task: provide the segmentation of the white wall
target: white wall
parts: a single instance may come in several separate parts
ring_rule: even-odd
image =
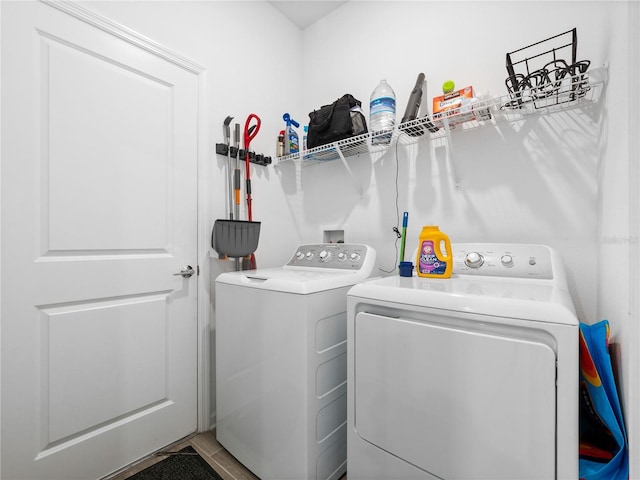
[[[502,241],[547,243],[561,251],[567,263],[571,285],[581,320],[596,321],[597,277],[594,273],[597,236],[599,173],[602,168],[598,137],[601,120],[596,112],[575,111],[548,116],[534,117],[521,124],[510,124],[453,135],[456,170],[463,184],[456,191],[443,151],[424,141],[417,150],[398,149],[400,196],[398,210],[409,212],[408,239],[415,245],[422,224],[436,223],[455,241]],[[350,2],[304,32],[304,105],[310,110],[348,91],[368,105],[368,97],[380,78],[387,78],[397,94],[398,116],[402,114],[418,73],[424,71],[428,84],[427,101],[439,93],[443,81],[451,77],[459,87],[470,85],[493,96],[506,95],[505,53],[577,26],[578,32],[578,59],[590,59],[593,66],[602,66],[610,59],[611,27],[608,19],[616,12],[609,2],[553,2],[553,15],[538,2],[373,2]],[[304,204],[303,215],[295,217],[306,237],[317,237],[317,225],[345,223],[348,239],[373,242],[378,249],[382,268],[391,268],[395,260],[394,237],[391,230],[396,221],[395,192],[395,150],[373,164],[359,157],[350,163],[366,188],[362,200],[343,177],[341,164],[313,169],[313,175],[303,175],[303,195],[290,196],[290,201]],[[443,20],[449,10],[455,23]],[[329,35],[330,31],[348,32],[348,35]],[[326,52],[343,52],[325,59]]]
[[[611,129],[616,130],[620,142],[628,145],[629,151],[607,156],[613,163],[625,154],[628,161],[629,214],[626,246],[629,250],[628,262],[626,266],[629,275],[628,304],[618,305],[618,312],[622,321],[617,323],[619,340],[622,346],[621,351],[616,353],[616,359],[622,367],[622,377],[621,382],[624,389],[624,404],[630,447],[630,478],[635,479],[640,478],[640,452],[637,447],[640,433],[640,409],[637,402],[640,397],[640,353],[637,349],[640,345],[640,308],[638,295],[640,291],[640,243],[640,194],[638,186],[640,185],[640,139],[637,134],[640,130],[640,93],[637,88],[640,71],[640,3],[630,1],[627,14],[629,47],[626,60],[621,59],[620,75],[627,71],[628,82],[625,90],[627,94],[618,99],[616,105],[627,105],[627,128],[621,128],[614,121]],[[599,303],[606,309],[617,299],[615,295],[616,285],[604,282],[600,290],[602,298]],[[618,179],[609,183],[610,189],[625,181],[623,171]],[[616,205],[612,203],[611,208],[616,211]],[[620,219],[621,225],[625,221]],[[628,311],[623,310],[628,306]]]
[[[258,113],[264,122],[252,148],[274,155],[276,134],[282,127],[281,114],[288,110],[301,123],[308,122],[308,112],[346,93],[354,94],[368,111],[368,97],[380,78],[386,77],[395,90],[400,117],[418,72],[425,72],[428,84],[427,105],[445,79],[453,78],[458,86],[470,85],[492,96],[505,95],[505,53],[576,26],[578,30],[578,58],[590,59],[593,67],[608,65],[610,74],[626,68],[626,27],[612,20],[625,17],[626,2],[553,2],[553,15],[538,2],[408,2],[352,1],[301,32],[265,2],[152,2],[89,1],[84,4],[208,67],[209,122],[212,165],[210,182],[212,219],[227,216],[225,187],[226,159],[213,154],[215,142],[222,142],[222,122],[228,114],[241,124],[250,112]],[[423,141],[415,148],[399,148],[400,197],[397,210],[410,212],[409,240],[416,240],[422,224],[437,223],[455,241],[500,241],[545,242],[560,250],[567,264],[573,293],[581,319],[592,322],[607,314],[597,311],[597,284],[593,258],[599,242],[598,213],[607,208],[605,217],[626,228],[627,187],[607,188],[607,177],[627,171],[623,162],[603,162],[602,155],[612,139],[599,137],[607,111],[596,110],[586,113],[579,111],[532,118],[524,123],[454,134],[455,165],[463,186],[456,190],[442,149]],[[380,159],[352,158],[349,162],[365,192],[361,199],[340,162],[303,169],[287,164],[267,168],[253,167],[254,218],[263,221],[260,246],[257,252],[259,265],[281,264],[299,241],[321,241],[322,227],[345,226],[347,241],[368,241],[378,248],[381,268],[393,268],[396,261],[392,228],[396,223],[394,150]],[[626,86],[627,74],[611,75],[608,89]],[[629,233],[605,226],[608,241]],[[455,29],[442,19],[448,10],[455,19]],[[612,217],[607,202],[617,205]],[[614,148],[627,148],[616,139]]]
[[[285,110],[304,125],[308,112],[349,92],[361,100],[367,111],[369,95],[381,78],[387,78],[397,94],[398,116],[402,113],[418,73],[425,72],[429,87],[424,102],[428,105],[446,78],[492,95],[505,95],[505,53],[575,27],[578,31],[578,59],[590,59],[593,67],[608,66],[609,80],[600,105],[590,110],[574,110],[454,135],[454,155],[462,188],[456,190],[442,145],[426,142],[407,148],[390,149],[383,157],[352,157],[348,161],[365,193],[360,197],[339,161],[304,169],[295,163],[253,168],[254,219],[263,221],[260,245],[256,254],[259,266],[283,264],[297,243],[322,240],[322,228],[344,227],[347,241],[371,243],[378,251],[380,269],[392,269],[397,261],[392,230],[403,210],[410,212],[407,251],[413,251],[422,224],[437,223],[455,241],[543,242],[557,248],[564,258],[580,319],[589,323],[607,317],[621,346],[627,404],[632,404],[630,396],[637,372],[630,354],[638,345],[638,310],[629,291],[636,265],[629,266],[630,253],[637,249],[637,226],[630,232],[630,219],[637,217],[639,204],[629,208],[630,185],[637,189],[637,178],[629,175],[636,167],[628,162],[631,137],[627,125],[634,114],[626,102],[632,79],[637,86],[637,75],[627,67],[639,49],[629,49],[629,32],[638,32],[637,6],[631,1],[516,2],[351,1],[302,32],[265,2],[209,1],[81,2],[87,7],[113,19],[207,67],[209,124],[212,166],[204,182],[210,189],[210,221],[227,216],[225,184],[226,160],[213,154],[215,143],[222,141],[222,122],[228,114],[241,124],[251,111],[260,115],[264,123],[252,149],[275,155],[275,139]],[[207,266],[211,279],[231,266],[212,255]],[[399,199],[395,205],[395,167],[398,171]],[[634,439],[638,414],[634,410],[630,435]],[[632,478],[640,477],[635,466],[632,461]]]

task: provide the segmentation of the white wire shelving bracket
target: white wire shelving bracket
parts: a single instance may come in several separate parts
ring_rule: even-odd
[[[341,160],[361,196],[363,192],[347,162],[347,158],[356,155],[365,154],[369,155],[386,151],[392,145],[407,146],[422,141],[429,141],[444,138],[447,145],[448,158],[456,187],[460,188],[460,181],[456,171],[452,148],[452,136],[458,132],[493,126],[503,123],[523,120],[529,115],[546,114],[578,107],[587,104],[592,104],[598,101],[605,83],[603,69],[594,69],[599,72],[591,80],[589,72],[561,79],[541,86],[486,100],[479,100],[465,106],[448,111],[446,117],[436,118],[424,117],[396,125],[392,130],[364,134],[306,150],[293,155],[277,157],[277,164],[288,162],[299,162],[304,166],[337,160]],[[391,134],[391,140],[386,139]],[[379,143],[382,138],[385,143]]]

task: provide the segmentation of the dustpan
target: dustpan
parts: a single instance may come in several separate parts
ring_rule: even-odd
[[[218,254],[234,258],[246,257],[254,253],[258,245],[261,222],[251,221],[217,219],[214,223],[211,240],[212,247]]]

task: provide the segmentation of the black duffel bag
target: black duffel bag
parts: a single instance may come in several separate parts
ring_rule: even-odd
[[[330,105],[322,106],[319,110],[315,110],[309,114],[310,119],[308,128],[307,139],[307,149],[331,143],[351,137],[367,133],[367,129],[366,120],[361,108],[361,102],[353,97],[350,93],[345,95]]]

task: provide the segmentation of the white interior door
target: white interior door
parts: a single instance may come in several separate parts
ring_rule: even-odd
[[[143,45],[138,36],[73,4],[54,5],[40,2],[2,2],[2,208],[1,212],[2,360],[2,479],[97,479],[197,429],[197,275],[187,278],[176,274],[187,264],[197,268],[197,187],[198,72],[171,57],[158,45]]]

